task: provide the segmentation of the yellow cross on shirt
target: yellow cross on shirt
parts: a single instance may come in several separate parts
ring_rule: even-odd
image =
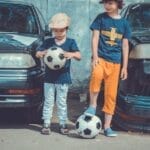
[[[112,46],[116,45],[118,44],[114,41],[117,39],[122,39],[123,35],[122,34],[118,34],[116,31],[116,28],[111,28],[111,31],[108,31],[102,30],[101,33],[102,34],[110,38],[110,41],[106,41],[106,43]]]

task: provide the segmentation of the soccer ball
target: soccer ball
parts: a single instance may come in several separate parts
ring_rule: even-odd
[[[63,68],[66,62],[66,58],[64,56],[64,52],[61,48],[57,47],[52,47],[50,48],[49,48],[45,56],[44,57],[44,62],[50,69],[54,70],[58,70],[62,68],[62,66]]]
[[[97,116],[93,116],[85,114],[82,115],[77,119],[76,124],[76,130],[79,135],[84,138],[95,138],[100,132],[102,125],[101,121]]]

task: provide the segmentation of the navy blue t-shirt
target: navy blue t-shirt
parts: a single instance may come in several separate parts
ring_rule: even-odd
[[[70,70],[71,59],[67,60],[65,66],[59,70],[53,70],[47,67],[49,66],[46,65],[45,74],[45,81],[46,83],[61,84],[70,84],[72,83],[71,79]],[[42,51],[47,49],[51,47],[59,47],[63,49],[65,51],[70,52],[74,52],[79,51],[78,47],[74,39],[67,38],[65,42],[61,45],[57,45],[54,38],[50,38],[46,40],[45,40],[41,46],[37,48],[37,51]]]
[[[103,58],[108,61],[116,63],[121,63],[122,47],[122,42],[123,38],[128,39],[130,39],[131,35],[131,31],[128,23],[127,20],[123,19],[124,18],[116,19],[115,19],[111,17],[105,12],[106,13],[99,14],[93,22],[90,27],[91,30],[99,30],[100,32],[98,48],[98,56]]]

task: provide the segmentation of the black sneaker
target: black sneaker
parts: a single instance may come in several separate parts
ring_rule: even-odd
[[[50,126],[49,124],[44,124],[41,131],[41,134],[48,135],[51,133]]]
[[[66,124],[62,125],[60,125],[59,128],[59,132],[64,135],[67,135],[69,132],[68,128]]]

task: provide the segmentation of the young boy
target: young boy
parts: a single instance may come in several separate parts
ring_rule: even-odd
[[[121,79],[124,80],[127,78],[128,50],[129,52],[128,39],[130,38],[131,32],[128,24],[126,20],[120,17],[119,13],[119,9],[122,9],[123,4],[123,0],[103,0],[99,3],[103,3],[106,12],[99,14],[91,25],[90,28],[91,29],[93,34],[92,39],[92,70],[90,82],[90,105],[86,111],[84,113],[95,115],[96,111],[97,102],[97,98],[101,87],[101,83],[104,79],[104,104],[103,109],[102,109],[105,114],[104,129],[104,135],[109,137],[113,137],[117,136],[117,133],[111,129],[110,124],[111,126],[112,117],[114,113],[116,102],[116,98],[119,78],[120,72],[120,67],[121,69]],[[121,63],[122,61],[122,65],[120,65]]]
[[[55,15],[54,15],[50,21],[49,26],[51,29],[54,36],[54,38],[50,38],[44,41],[44,42],[37,50],[36,57],[41,58],[46,54],[46,50],[51,47],[58,47],[62,48],[65,52],[64,55],[67,59],[67,61],[65,65],[62,69],[55,71],[50,69],[46,66],[45,74],[44,93],[45,98],[44,103],[43,110],[43,114],[42,118],[44,121],[43,127],[41,131],[42,134],[50,134],[51,131],[50,128],[51,121],[53,108],[55,99],[55,91],[56,93],[56,101],[58,113],[59,122],[60,126],[60,133],[65,134],[69,133],[68,132],[67,125],[66,126],[67,120],[67,102],[66,104],[69,83],[70,85],[71,83],[70,70],[71,59],[73,58],[79,60],[80,60],[81,56],[78,48],[76,43],[74,39],[67,38],[67,31],[70,24],[70,18],[64,13],[59,13]]]

